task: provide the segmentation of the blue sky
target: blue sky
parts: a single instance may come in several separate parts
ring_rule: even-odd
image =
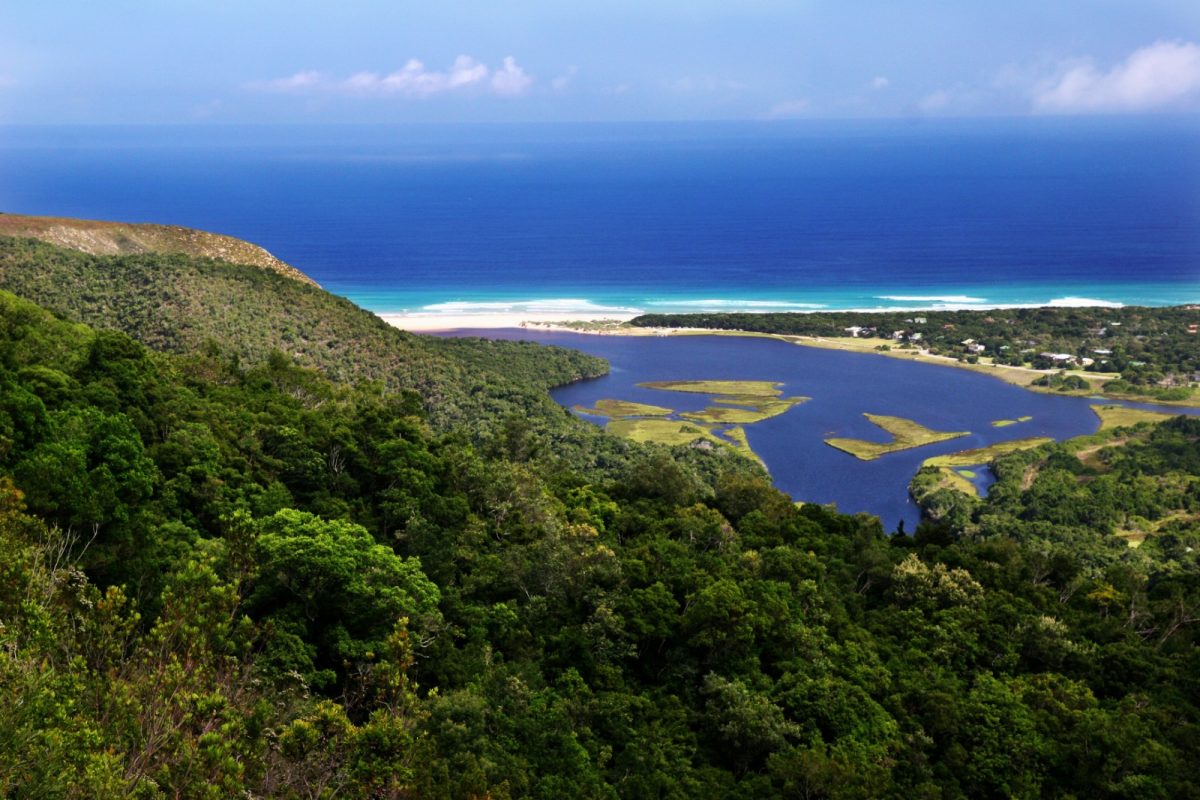
[[[889,117],[1200,112],[1200,0],[861,0],[672,0],[416,2],[371,0],[5,0],[0,5],[0,123],[74,123],[536,121]]]

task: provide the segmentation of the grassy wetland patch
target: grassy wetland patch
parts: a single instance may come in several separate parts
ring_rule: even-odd
[[[574,410],[581,413],[609,418],[606,431],[639,442],[647,442],[673,446],[722,446],[736,451],[765,465],[751,448],[744,427],[781,414],[811,398],[803,397],[782,397],[781,383],[768,381],[697,380],[649,382],[637,384],[641,388],[711,395],[713,404],[700,411],[677,412],[668,407],[616,399],[597,400],[593,407],[575,406]]]
[[[621,418],[611,420],[606,427],[609,432],[642,443],[650,442],[672,446],[687,445],[699,441],[707,441],[724,446],[733,447],[734,445],[714,435],[711,428],[684,421],[660,418]]]
[[[653,389],[724,396],[732,398],[753,399],[778,397],[782,394],[780,382],[747,380],[679,380],[675,381],[658,381],[638,383],[639,387]]]
[[[1102,431],[1114,428],[1131,426],[1145,422],[1159,423],[1168,419],[1175,415],[1167,413],[1150,411],[1116,405],[1092,405],[1092,409],[1100,419],[1101,423],[1100,430]]]
[[[637,417],[665,417],[673,413],[672,409],[660,406],[616,399],[602,399],[595,402],[594,407],[590,408],[579,405],[574,406],[574,410],[588,415],[612,418]]]
[[[753,424],[786,412],[794,406],[811,399],[807,397],[791,397],[766,399],[753,404],[740,402],[736,405],[748,407],[731,407],[728,400],[718,397],[715,402],[727,404],[710,406],[702,411],[696,412],[684,412],[679,415],[683,418],[703,423],[718,424]]]
[[[943,467],[959,467],[986,464],[1002,456],[1021,450],[1030,449],[1053,442],[1053,438],[1045,437],[1031,437],[1003,442],[980,448],[971,449],[933,457],[926,460],[922,466]]]
[[[912,420],[905,418],[865,413],[867,419],[893,436],[893,441],[884,443],[857,439],[839,438],[825,439],[826,444],[850,454],[862,460],[873,460],[887,454],[969,435],[967,431],[951,432],[937,431],[923,426]]]
[[[1021,416],[1014,419],[1001,419],[992,421],[991,426],[998,428],[1007,427],[1015,424],[1027,422],[1034,418],[1031,416]]]
[[[939,480],[935,488],[939,489],[943,488],[952,490],[972,496],[979,497],[978,488],[970,480],[975,474],[968,475],[964,472],[944,467],[939,469]]]
[[[751,448],[744,428],[740,426],[735,426],[719,432],[721,437],[731,440],[735,449],[747,456],[756,460],[766,469],[766,464],[762,460]]]

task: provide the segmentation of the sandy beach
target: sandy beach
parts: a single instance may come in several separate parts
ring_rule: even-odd
[[[510,312],[450,314],[446,313],[418,313],[407,314],[379,314],[381,318],[395,327],[414,332],[433,332],[466,329],[492,329],[534,327],[545,329],[560,326],[575,322],[609,322],[613,323],[626,322],[634,318],[635,313],[621,314],[607,313],[590,315],[576,312],[539,312],[535,315]]]

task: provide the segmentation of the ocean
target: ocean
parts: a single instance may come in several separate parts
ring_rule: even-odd
[[[177,224],[230,234],[261,244],[331,290],[377,312],[467,313],[492,311],[619,312],[985,307],[998,305],[1169,304],[1200,302],[1200,123],[1186,118],[958,121],[790,122],[368,127],[0,127],[0,211]]]

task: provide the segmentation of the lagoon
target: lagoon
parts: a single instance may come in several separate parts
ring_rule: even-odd
[[[612,371],[606,376],[562,387],[551,392],[555,400],[566,407],[594,408],[597,400],[618,399],[697,412],[711,404],[710,396],[639,387],[637,383],[686,380],[748,380],[781,382],[783,396],[800,395],[812,398],[784,413],[744,428],[750,445],[767,466],[776,485],[800,502],[835,503],[843,513],[866,512],[880,516],[886,530],[894,530],[902,521],[909,532],[919,523],[920,511],[908,494],[908,483],[926,458],[1021,438],[1044,436],[1060,440],[1097,431],[1100,421],[1090,406],[1102,401],[1034,393],[975,372],[869,354],[805,347],[770,339],[708,335],[650,337],[614,336],[519,330],[458,331],[453,334],[519,339],[569,347],[609,359]],[[866,462],[826,444],[825,439],[835,437],[887,442],[888,435],[862,415],[869,413],[907,418],[939,431],[969,431],[965,437],[884,455]],[[1127,404],[1179,413],[1200,414],[1200,409],[1161,408],[1145,404]],[[1016,425],[995,427],[993,420],[1032,417]],[[986,487],[986,470],[977,470],[976,484]],[[582,414],[584,418],[602,425],[605,419]]]

